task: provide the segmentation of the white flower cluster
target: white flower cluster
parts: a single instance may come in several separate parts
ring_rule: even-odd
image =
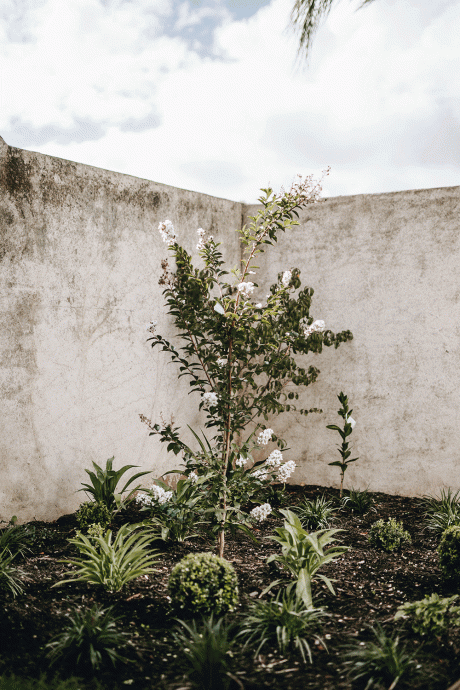
[[[203,402],[205,405],[210,407],[215,406],[218,404],[218,397],[216,393],[212,392],[207,392],[202,394],[202,398]]]
[[[265,464],[269,467],[278,467],[281,465],[283,458],[281,451],[277,449],[276,449],[272,451],[272,452],[268,457]]]
[[[199,252],[205,248],[205,242],[204,238],[205,234],[205,230],[201,228],[200,227],[197,231],[199,238],[198,245],[197,243],[196,248]]]
[[[247,463],[247,459],[240,455],[235,462],[235,465],[238,467],[242,467],[246,465]]]
[[[292,272],[289,270],[288,270],[284,272],[281,281],[283,286],[287,288],[289,285],[291,281],[292,277]]]
[[[206,232],[203,228],[199,228],[197,231],[198,237],[199,235],[199,240],[196,246],[196,250],[200,251],[204,249],[206,244],[213,240],[213,236],[211,234],[206,240],[205,237]]]
[[[149,494],[144,493],[136,495],[136,501],[145,505],[153,505],[155,502],[161,505],[170,501],[173,495],[173,492],[164,490],[163,488],[155,484],[153,484],[149,489]]]
[[[260,522],[264,521],[272,511],[272,509],[269,503],[266,503],[256,507],[250,511],[250,516],[254,519]]]
[[[356,421],[350,416],[351,417],[347,417],[346,420],[347,423],[351,424],[351,428],[353,429],[356,424]]]
[[[176,233],[173,224],[169,219],[159,224],[158,229],[161,235],[163,240],[168,246],[174,244],[176,240]]]
[[[218,358],[217,360],[217,364],[219,367],[223,367],[227,365],[228,361],[228,359],[224,357],[225,358]]]
[[[306,338],[314,332],[324,332],[326,328],[325,323],[323,320],[316,320],[309,326],[304,326],[304,337]]]
[[[192,484],[196,484],[196,483],[198,480],[198,475],[194,469],[188,476],[188,478]]]
[[[262,303],[257,303],[256,305],[255,303],[255,308],[260,309],[262,309]]]
[[[158,322],[155,320],[151,320],[151,322],[146,326],[146,330],[152,333],[155,333],[155,329],[157,325]]]
[[[155,484],[153,484],[149,489],[159,504],[163,504],[172,499],[173,493],[172,491],[166,491],[161,487]]]
[[[264,481],[268,479],[268,475],[265,467],[264,469],[259,469],[252,472],[251,477],[254,478],[261,480],[259,481]]]
[[[258,437],[257,441],[258,445],[267,445],[271,439],[273,434],[273,430],[268,428],[261,432]]]
[[[238,290],[245,299],[249,299],[254,290],[254,283],[249,281],[247,282],[242,282],[237,285]]]
[[[148,494],[144,493],[140,494],[141,493],[138,493],[135,498],[136,502],[145,505],[151,505],[155,502],[154,501],[153,497]]]
[[[286,482],[295,470],[296,466],[295,462],[291,460],[287,462],[279,468],[277,477],[277,481],[284,483]]]

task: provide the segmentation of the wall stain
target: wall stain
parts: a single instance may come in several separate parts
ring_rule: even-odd
[[[16,151],[20,151],[12,147],[8,147],[5,158],[5,162],[0,173],[0,182],[6,189],[10,195],[15,198],[20,197],[25,197],[29,199],[32,189],[32,185],[30,180],[31,170],[30,164],[26,164],[22,156]]]
[[[5,256],[5,255],[12,251],[13,247],[10,237],[11,232],[10,227],[14,222],[14,215],[9,211],[5,209],[0,208],[0,262]]]

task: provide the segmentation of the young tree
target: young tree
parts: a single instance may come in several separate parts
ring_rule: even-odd
[[[273,437],[272,429],[263,430],[254,442],[262,418],[296,409],[295,401],[299,398],[298,388],[307,386],[316,381],[319,371],[314,365],[304,366],[294,356],[321,352],[323,345],[336,347],[353,337],[349,330],[334,335],[321,320],[314,321],[310,314],[313,288],[301,289],[300,270],[292,268],[281,273],[263,303],[255,303],[252,296],[258,286],[254,281],[256,256],[277,241],[277,235],[300,223],[292,218],[297,215],[297,210],[318,200],[321,186],[310,177],[293,184],[289,191],[276,194],[269,187],[259,199],[263,207],[239,232],[244,251],[241,266],[227,272],[218,243],[200,227],[198,248],[205,267],[194,268],[190,255],[178,243],[175,229],[170,221],[160,223],[159,230],[175,259],[175,271],[171,271],[167,260],[162,261],[163,273],[161,278],[168,311],[179,331],[180,349],[155,332],[156,321],[150,324],[152,347],[160,346],[179,367],[179,376],[188,378],[191,391],[200,395],[199,408],[206,411],[205,427],[213,430],[214,435],[207,447],[201,442],[201,452],[194,453],[180,440],[179,429],[169,425],[152,424],[142,417],[173,453],[184,452],[187,467],[184,473],[211,484],[216,507],[219,554],[223,554],[228,513],[233,509],[227,499],[235,493],[229,484],[241,481],[270,481],[275,475],[284,482],[295,467],[294,461],[282,465],[281,450],[273,451],[266,461],[260,461],[246,471],[244,467],[254,446],[268,444]],[[257,429],[244,439],[246,431],[255,424]],[[277,438],[279,449],[286,446],[284,439]],[[321,411],[300,409],[301,414]]]

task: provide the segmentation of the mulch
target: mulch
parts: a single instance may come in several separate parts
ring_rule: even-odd
[[[406,682],[398,683],[397,688],[445,690],[460,678],[460,635],[458,629],[450,630],[446,637],[423,640],[393,621],[397,607],[407,601],[414,601],[434,592],[446,597],[458,592],[442,580],[438,565],[437,538],[426,530],[419,500],[413,497],[392,496],[373,492],[374,510],[361,517],[344,510],[338,510],[330,525],[344,530],[336,535],[339,543],[350,547],[346,553],[320,571],[334,582],[336,597],[319,581],[313,586],[314,605],[325,607],[329,614],[322,625],[321,635],[326,645],[313,644],[313,664],[305,664],[294,652],[283,658],[274,648],[264,648],[255,660],[252,650],[236,645],[231,662],[236,688],[281,688],[285,690],[344,690],[351,687],[343,666],[344,648],[374,639],[371,626],[382,625],[388,634],[400,632],[400,643],[416,653],[420,669]],[[131,642],[128,654],[134,663],[123,664],[98,675],[99,682],[111,690],[128,687],[167,690],[186,686],[184,655],[174,643],[171,633],[175,622],[168,597],[167,583],[172,567],[187,553],[214,550],[214,545],[204,536],[180,544],[158,545],[161,550],[157,574],[132,581],[120,593],[110,594],[97,587],[80,582],[52,588],[68,567],[59,561],[77,555],[67,540],[74,535],[78,526],[74,515],[65,515],[53,523],[31,522],[40,537],[17,563],[27,574],[23,594],[15,598],[5,595],[0,616],[1,645],[0,654],[0,673],[35,677],[49,669],[43,646],[62,629],[67,616],[77,608],[87,608],[96,602],[105,607],[112,606]],[[253,531],[259,543],[255,543],[242,533],[227,538],[225,557],[234,565],[239,578],[240,606],[228,619],[241,621],[248,606],[277,576],[276,565],[266,563],[267,556],[279,552],[278,545],[267,538],[282,521],[272,516]],[[400,520],[413,539],[398,553],[386,553],[369,546],[368,539],[369,528],[378,518]],[[337,489],[311,486],[287,486],[290,505],[321,495],[337,500]],[[132,507],[123,516],[124,521],[137,522],[145,516]],[[61,669],[61,673],[71,675],[72,669]],[[92,687],[88,680],[82,687]]]

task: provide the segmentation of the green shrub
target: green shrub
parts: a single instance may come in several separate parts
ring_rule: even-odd
[[[399,550],[404,542],[410,542],[411,540],[409,533],[403,529],[402,523],[398,523],[394,518],[390,518],[386,523],[381,519],[374,523],[371,527],[368,539],[369,543],[373,546],[388,552]]]
[[[105,531],[101,524],[97,523],[94,523],[88,526],[87,535],[89,539],[93,538],[102,537],[104,536]]]
[[[451,605],[458,597],[458,595],[444,598],[440,598],[438,594],[434,593],[421,600],[413,602],[407,602],[399,607],[395,616],[395,620],[402,619],[407,619],[411,627],[414,632],[423,635],[434,635],[443,633],[451,625],[460,626],[460,607]]]
[[[88,531],[89,526],[96,524],[101,525],[102,528],[106,528],[109,524],[111,520],[111,512],[107,506],[104,503],[92,501],[88,501],[83,503],[82,503],[76,513],[76,517],[81,530]]]
[[[238,602],[238,584],[236,572],[229,562],[212,553],[199,553],[197,554],[190,554],[181,560],[173,569],[169,578],[168,587],[173,606],[194,615],[218,615],[234,610]]]
[[[444,576],[449,579],[460,580],[460,526],[451,526],[446,529],[443,534],[440,543],[438,547],[440,567]]]

